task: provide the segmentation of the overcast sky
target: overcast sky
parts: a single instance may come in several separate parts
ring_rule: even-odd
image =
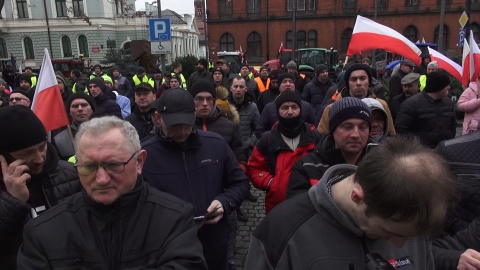
[[[162,10],[169,9],[174,11],[180,14],[194,14],[194,0],[161,0],[161,4]],[[136,11],[145,10],[145,2],[149,2],[150,3],[155,2],[156,4],[156,0],[149,1],[141,0],[137,0],[136,3]]]

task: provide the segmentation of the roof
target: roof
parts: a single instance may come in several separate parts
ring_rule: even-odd
[[[167,10],[162,10],[162,18],[166,18],[170,19],[170,23],[173,24],[186,24],[188,23],[184,21],[183,16],[180,15],[172,10],[166,9]]]

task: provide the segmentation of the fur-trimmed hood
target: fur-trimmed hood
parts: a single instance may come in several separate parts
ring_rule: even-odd
[[[240,117],[235,105],[229,103],[229,93],[228,89],[222,86],[217,86],[216,89],[216,107],[220,109],[220,113],[225,117],[230,120],[236,124],[240,124]]]

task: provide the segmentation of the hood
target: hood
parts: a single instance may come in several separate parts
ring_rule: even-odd
[[[383,115],[385,120],[384,121],[384,128],[383,133],[378,139],[374,139],[371,137],[368,138],[372,141],[376,143],[380,142],[388,136],[389,126],[388,115],[383,106],[377,99],[371,98],[365,98],[361,100],[367,104],[371,111],[372,111],[372,115],[374,110],[380,110]]]
[[[352,231],[356,236],[362,237],[363,233],[349,216],[342,212],[333,200],[330,193],[332,185],[344,178],[355,173],[357,166],[345,164],[333,166],[327,169],[323,176],[319,181],[319,183],[313,186],[308,192],[309,197],[316,210],[320,213],[326,212],[330,215],[340,224],[346,229]]]

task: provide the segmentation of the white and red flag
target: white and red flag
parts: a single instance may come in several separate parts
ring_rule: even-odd
[[[458,64],[439,52],[429,47],[428,46],[428,50],[432,61],[437,61],[438,63],[439,68],[441,68],[448,72],[451,76],[455,77],[457,80],[462,81],[462,67]]]
[[[348,56],[374,49],[383,49],[401,55],[405,58],[410,60],[418,65],[422,62],[420,56],[421,50],[412,42],[404,36],[396,31],[386,26],[377,23],[364,17],[358,15],[356,21],[353,31],[352,36],[347,52]]]
[[[58,128],[65,126],[69,123],[59,87],[56,78],[50,57],[48,50],[45,48],[44,56],[32,104],[31,108],[44,125],[47,131],[51,131]]]
[[[469,64],[470,70],[470,81],[474,82],[477,80],[478,74],[480,70],[480,50],[475,40],[474,39],[473,31],[470,31],[469,39],[470,53],[470,66]]]
[[[470,80],[470,48],[466,38],[465,40],[464,38],[463,48],[462,61],[462,79],[461,81],[464,86],[468,85],[468,84]]]

